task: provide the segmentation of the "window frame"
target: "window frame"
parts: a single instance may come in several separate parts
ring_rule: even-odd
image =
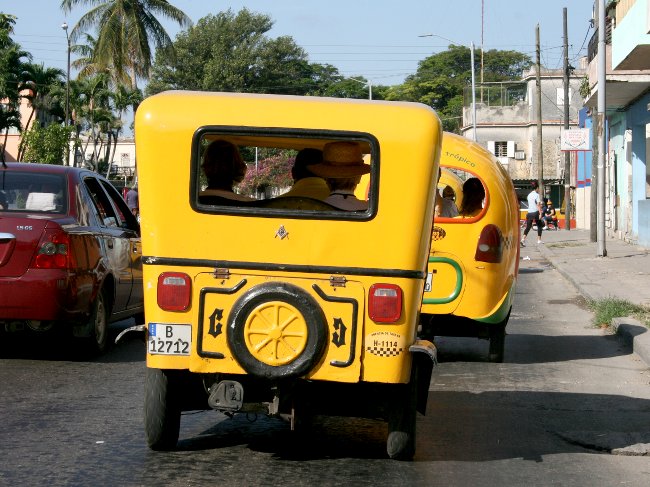
[[[380,165],[380,146],[376,137],[369,133],[352,131],[338,131],[319,129],[230,126],[211,125],[201,127],[195,131],[192,140],[190,166],[189,202],[192,209],[198,213],[227,215],[247,217],[263,217],[301,219],[367,221],[373,219],[377,214]],[[332,141],[348,141],[365,143],[370,147],[371,165],[368,209],[363,211],[349,211],[336,209],[328,210],[315,210],[272,208],[264,207],[262,202],[272,199],[249,202],[233,201],[233,205],[216,205],[204,204],[199,201],[201,166],[201,142],[206,136],[214,137],[222,136],[227,139],[234,137],[284,138],[312,140],[317,139]],[[275,146],[282,149],[288,147]]]

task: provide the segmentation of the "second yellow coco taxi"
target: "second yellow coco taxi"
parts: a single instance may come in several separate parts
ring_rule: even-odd
[[[519,226],[518,203],[514,187],[509,175],[494,156],[478,144],[455,134],[444,133],[441,154],[441,173],[438,185],[441,198],[446,190],[449,196],[454,193],[459,215],[455,217],[435,217],[429,261],[427,282],[423,297],[421,318],[424,337],[445,336],[465,336],[489,339],[489,361],[502,363],[504,356],[505,331],[513,301],[519,261]],[[471,187],[474,192],[479,182],[482,187],[482,199],[472,208],[467,194],[463,194],[463,186]]]

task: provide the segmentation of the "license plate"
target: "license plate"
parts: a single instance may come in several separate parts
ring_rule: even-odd
[[[148,353],[152,354],[189,356],[191,345],[191,325],[185,324],[148,323]]]
[[[430,292],[432,288],[432,285],[433,273],[429,272],[426,278],[424,291],[426,292]]]

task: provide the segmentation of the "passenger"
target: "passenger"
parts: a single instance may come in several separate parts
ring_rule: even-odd
[[[307,197],[320,200],[324,200],[330,195],[330,190],[325,180],[311,172],[310,166],[322,163],[323,158],[323,154],[321,150],[310,148],[304,148],[297,153],[291,172],[294,183],[291,189],[286,193],[280,196],[285,197]]]
[[[465,218],[469,218],[477,216],[483,210],[483,201],[485,197],[485,190],[480,180],[475,177],[467,179],[463,185],[463,201],[458,215]]]
[[[354,211],[362,211],[368,208],[367,201],[359,200],[354,193],[356,187],[359,183],[362,175],[370,172],[370,165],[364,163],[361,149],[358,143],[352,142],[330,142],[324,146],[322,163],[311,165],[310,170],[316,175],[325,178],[330,190],[330,195],[326,198],[325,202],[339,209]]]
[[[452,218],[458,216],[459,212],[458,208],[455,202],[455,193],[451,186],[446,186],[443,190],[442,195],[439,214],[436,214],[436,216],[448,218]]]
[[[224,140],[216,140],[211,143],[204,152],[202,167],[208,181],[208,185],[205,191],[200,192],[199,196],[215,196],[240,201],[254,201],[254,199],[234,192],[234,186],[245,178],[247,167],[242,158],[237,147],[233,144]]]
[[[8,200],[4,191],[0,191],[0,210],[7,210],[9,206]]]

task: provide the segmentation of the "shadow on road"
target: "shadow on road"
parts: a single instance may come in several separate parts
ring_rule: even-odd
[[[600,359],[632,354],[631,347],[622,342],[616,335],[569,335],[555,336],[520,334],[507,334],[505,344],[505,363],[530,364],[564,362],[573,360]],[[446,362],[487,362],[488,341],[475,338],[435,337],[439,353],[438,359],[441,363]]]

